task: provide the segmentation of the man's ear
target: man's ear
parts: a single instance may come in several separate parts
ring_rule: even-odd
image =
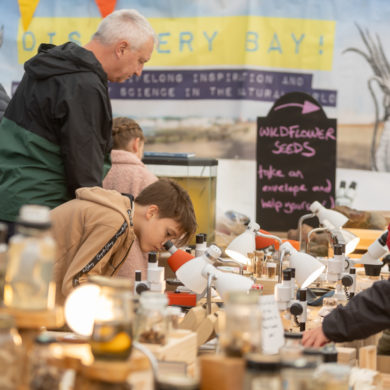
[[[146,217],[148,220],[153,217],[156,216],[158,216],[159,211],[159,207],[156,205],[152,205],[154,204],[147,206],[146,213]]]
[[[128,43],[125,41],[121,41],[116,44],[115,50],[118,57],[122,57],[125,53],[125,52],[128,48]]]

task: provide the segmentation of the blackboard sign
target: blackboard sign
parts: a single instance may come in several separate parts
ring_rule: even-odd
[[[312,202],[318,201],[327,208],[334,207],[335,192],[336,146],[337,123],[335,119],[328,119],[319,103],[309,95],[299,92],[295,92],[284,95],[276,101],[266,117],[259,117],[257,121],[257,183],[256,206],[256,220],[263,229],[274,231],[285,231],[291,228],[296,228],[300,216],[310,213],[309,207]]]

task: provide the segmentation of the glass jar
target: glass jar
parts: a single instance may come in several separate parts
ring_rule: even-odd
[[[15,326],[13,317],[5,313],[1,313],[0,318],[0,389],[5,390],[17,390],[21,384],[21,377],[22,373],[21,369],[22,355],[22,340]]]
[[[180,320],[182,317],[182,311],[180,307],[176,306],[170,306],[166,309],[168,325],[168,329],[170,334],[175,332],[179,327]]]
[[[248,353],[260,353],[262,345],[261,342],[261,312],[259,303],[260,291],[253,290],[248,292],[231,292],[226,294],[225,307],[225,323],[222,327],[219,341],[222,353],[229,357],[242,357]]]
[[[303,356],[306,360],[306,361],[314,363],[317,367],[323,363],[324,361],[324,354],[322,350],[317,348],[305,348],[303,351]]]
[[[255,253],[255,274],[257,278],[261,278],[263,274],[263,266],[265,257],[264,252],[265,251],[260,250],[256,250]]]
[[[49,208],[45,206],[31,205],[25,205],[21,207],[17,224],[17,234],[11,237],[9,243],[8,260],[6,270],[4,292],[4,304],[9,307],[26,310],[50,310],[54,308],[55,302],[55,284],[53,278],[53,272],[56,250],[56,245],[50,230],[51,224]]]
[[[168,323],[167,310],[168,299],[165,294],[150,291],[146,291],[140,296],[136,319],[136,340],[142,343],[166,345],[168,334]]]
[[[351,369],[349,366],[341,364],[335,363],[325,363],[320,365],[314,373],[314,378],[315,388],[318,390],[349,390],[349,381]]]
[[[302,341],[303,333],[284,332],[284,345],[280,348],[279,352],[281,360],[284,363],[294,362],[297,359],[301,358],[303,354],[303,348]]]
[[[288,362],[282,362],[282,386],[284,390],[317,390],[316,385],[314,382],[314,373],[317,367],[317,363],[309,361],[304,358],[298,358],[297,360]]]
[[[123,278],[112,278],[94,275],[88,278],[90,282],[99,286],[100,290],[97,301],[92,334],[90,340],[91,351],[95,359],[102,360],[127,360],[130,355],[132,347],[133,328],[133,296],[132,291],[133,287],[131,281]]]
[[[244,390],[281,390],[281,378],[280,373],[281,367],[279,357],[253,354],[249,354],[246,358],[246,366],[244,378]]]
[[[61,385],[62,380],[66,370],[58,365],[52,363],[55,359],[51,348],[56,341],[54,338],[44,334],[42,334],[36,337],[34,344],[29,357],[29,390],[59,390]]]

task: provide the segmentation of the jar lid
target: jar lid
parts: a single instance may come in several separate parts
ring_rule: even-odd
[[[284,332],[284,338],[293,339],[302,339],[303,335],[302,333],[294,332]]]
[[[313,348],[305,348],[303,351],[303,355],[312,356],[318,356],[322,357],[323,355],[323,351],[321,349]]]
[[[248,354],[246,357],[246,368],[249,369],[259,371],[271,371],[273,372],[281,370],[281,363],[279,357],[275,356],[271,356],[256,354]]]
[[[24,226],[29,227],[40,229],[47,229],[51,227],[50,211],[49,207],[41,205],[23,205],[19,211],[19,215],[17,220],[17,224]]]
[[[318,363],[311,360],[308,360],[302,357],[294,361],[291,361],[281,362],[282,368],[290,368],[299,370],[300,369],[314,369],[318,367]]]

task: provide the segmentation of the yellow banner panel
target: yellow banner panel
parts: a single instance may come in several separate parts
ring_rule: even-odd
[[[274,18],[254,16],[234,16],[229,17],[160,18],[148,18],[159,37],[159,44],[147,66],[235,66],[255,66],[271,68],[309,69],[314,70],[332,70],[335,27],[335,21],[283,18]],[[101,19],[97,18],[34,18],[28,31],[24,33],[21,27],[19,28],[18,45],[20,63],[24,61],[36,53],[37,48],[41,42],[50,42],[58,44],[71,40],[83,44],[88,42]]]

